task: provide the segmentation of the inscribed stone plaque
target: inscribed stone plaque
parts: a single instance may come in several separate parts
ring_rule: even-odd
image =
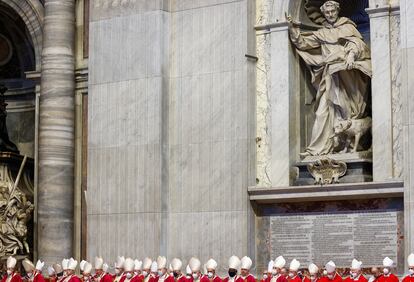
[[[301,261],[303,268],[312,262],[323,266],[328,260],[334,260],[338,267],[349,267],[352,259],[355,258],[362,261],[365,267],[377,266],[382,264],[382,260],[386,255],[397,262],[397,241],[398,237],[397,232],[397,211],[388,211],[386,212],[370,212],[303,215],[271,216],[270,224],[271,234],[271,257],[275,257],[279,255],[284,255],[288,261],[295,258]]]

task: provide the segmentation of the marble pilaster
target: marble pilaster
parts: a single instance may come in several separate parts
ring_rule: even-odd
[[[294,131],[296,114],[295,113],[297,101],[295,95],[290,95],[295,86],[294,80],[295,78],[294,73],[295,69],[298,65],[295,57],[290,48],[290,42],[287,23],[281,23],[273,24],[270,30],[270,82],[269,91],[270,115],[269,119],[270,125],[270,163],[267,174],[274,187],[290,185],[291,173],[290,173],[297,146],[291,143],[292,138],[290,138]]]
[[[404,183],[405,187],[404,192],[404,220],[405,232],[404,236],[405,240],[405,252],[406,256],[414,250],[414,168],[414,111],[414,102],[412,98],[412,93],[414,93],[414,81],[412,78],[412,71],[414,67],[414,29],[413,31],[414,20],[413,16],[414,12],[414,2],[410,0],[400,0],[401,30],[401,53],[402,51],[401,87],[404,109],[403,127],[404,143]]]
[[[372,79],[372,126],[373,170],[373,177],[374,181],[384,181],[393,177],[393,165],[392,108],[391,62],[390,39],[390,7],[387,5],[379,6],[375,4],[374,8],[367,9],[370,19],[370,26],[372,69],[373,74]]]
[[[75,0],[46,0],[43,39],[42,67],[39,122],[39,149],[38,218],[38,256],[48,263],[52,263],[72,255],[73,239],[73,199],[74,193],[73,189],[74,169],[74,90],[75,86],[74,69]]]

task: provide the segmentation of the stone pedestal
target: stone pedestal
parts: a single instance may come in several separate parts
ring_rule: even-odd
[[[368,151],[351,153],[341,154],[334,154],[323,156],[331,159],[341,161],[346,163],[347,167],[347,171],[345,175],[339,179],[340,183],[358,183],[369,182],[373,181],[372,172],[372,153]],[[297,177],[293,180],[293,185],[297,186],[306,185],[310,185],[314,184],[314,179],[308,170],[307,166],[312,163],[321,158],[320,156],[310,156],[305,158],[300,162],[296,163],[297,173]]]

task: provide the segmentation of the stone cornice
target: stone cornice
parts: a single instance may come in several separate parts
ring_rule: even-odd
[[[384,6],[380,6],[372,8],[369,8],[365,9],[365,10],[370,17],[372,18],[388,16],[391,14],[399,14],[400,8],[398,5],[386,5]]]
[[[365,198],[376,198],[403,197],[404,189],[404,183],[401,181],[395,181],[393,182],[371,182],[359,183],[335,184],[319,186],[315,185],[279,187],[249,187],[248,192],[250,200],[260,203],[300,202],[305,201],[319,201],[344,200]]]

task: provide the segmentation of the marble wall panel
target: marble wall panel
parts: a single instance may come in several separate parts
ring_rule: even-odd
[[[88,258],[101,255],[111,262],[119,255],[138,257],[159,255],[160,250],[162,201],[161,196],[162,174],[161,168],[162,152],[162,101],[165,79],[163,75],[164,53],[163,49],[164,37],[168,37],[168,28],[164,34],[167,17],[164,12],[151,5],[162,1],[136,1],[137,5],[141,3],[146,3],[139,12],[121,14],[115,17],[106,18],[91,22],[91,44],[90,61],[89,102],[89,147],[87,208],[88,212]]]
[[[91,13],[90,18],[91,21],[98,21],[104,19],[109,19],[122,16],[128,15],[132,15],[154,11],[161,10],[167,10],[169,6],[169,0],[105,0],[94,0],[90,2],[90,9]]]
[[[251,2],[246,0],[230,1],[155,1],[150,5],[139,6],[142,1],[135,1],[137,6],[130,6],[132,1],[99,1],[92,6],[89,99],[89,158],[88,193],[88,256],[101,255],[112,261],[118,255],[139,257],[160,255],[189,257],[197,256],[204,260],[214,256],[223,266],[231,254],[248,255],[247,241],[250,223],[247,187],[254,184],[254,163],[254,110],[254,65],[245,58],[248,48],[254,41]]]
[[[246,60],[245,55],[248,51],[248,42],[254,34],[252,27],[248,21],[249,1],[232,1],[224,4],[194,7],[173,12],[171,16],[171,85],[169,97],[170,160],[169,164],[170,209],[169,226],[174,232],[168,239],[168,255],[187,258],[196,255],[203,261],[213,256],[223,267],[231,254],[244,255],[248,254],[247,242],[249,221],[248,212],[250,206],[245,188],[255,183],[250,164],[251,160],[250,151],[255,135],[253,123],[250,119],[254,119],[255,105],[250,97],[255,91],[249,91],[249,87],[254,79],[254,72],[248,72],[255,67]],[[224,273],[224,267],[220,271]]]
[[[123,80],[129,80],[154,76],[160,76],[162,69],[162,43],[164,38],[163,33],[165,17],[165,12],[161,11],[154,11],[145,13],[107,19],[91,23],[90,28],[91,32],[90,47],[91,51],[90,58],[93,66],[90,71],[90,83],[95,84],[106,83]]]

